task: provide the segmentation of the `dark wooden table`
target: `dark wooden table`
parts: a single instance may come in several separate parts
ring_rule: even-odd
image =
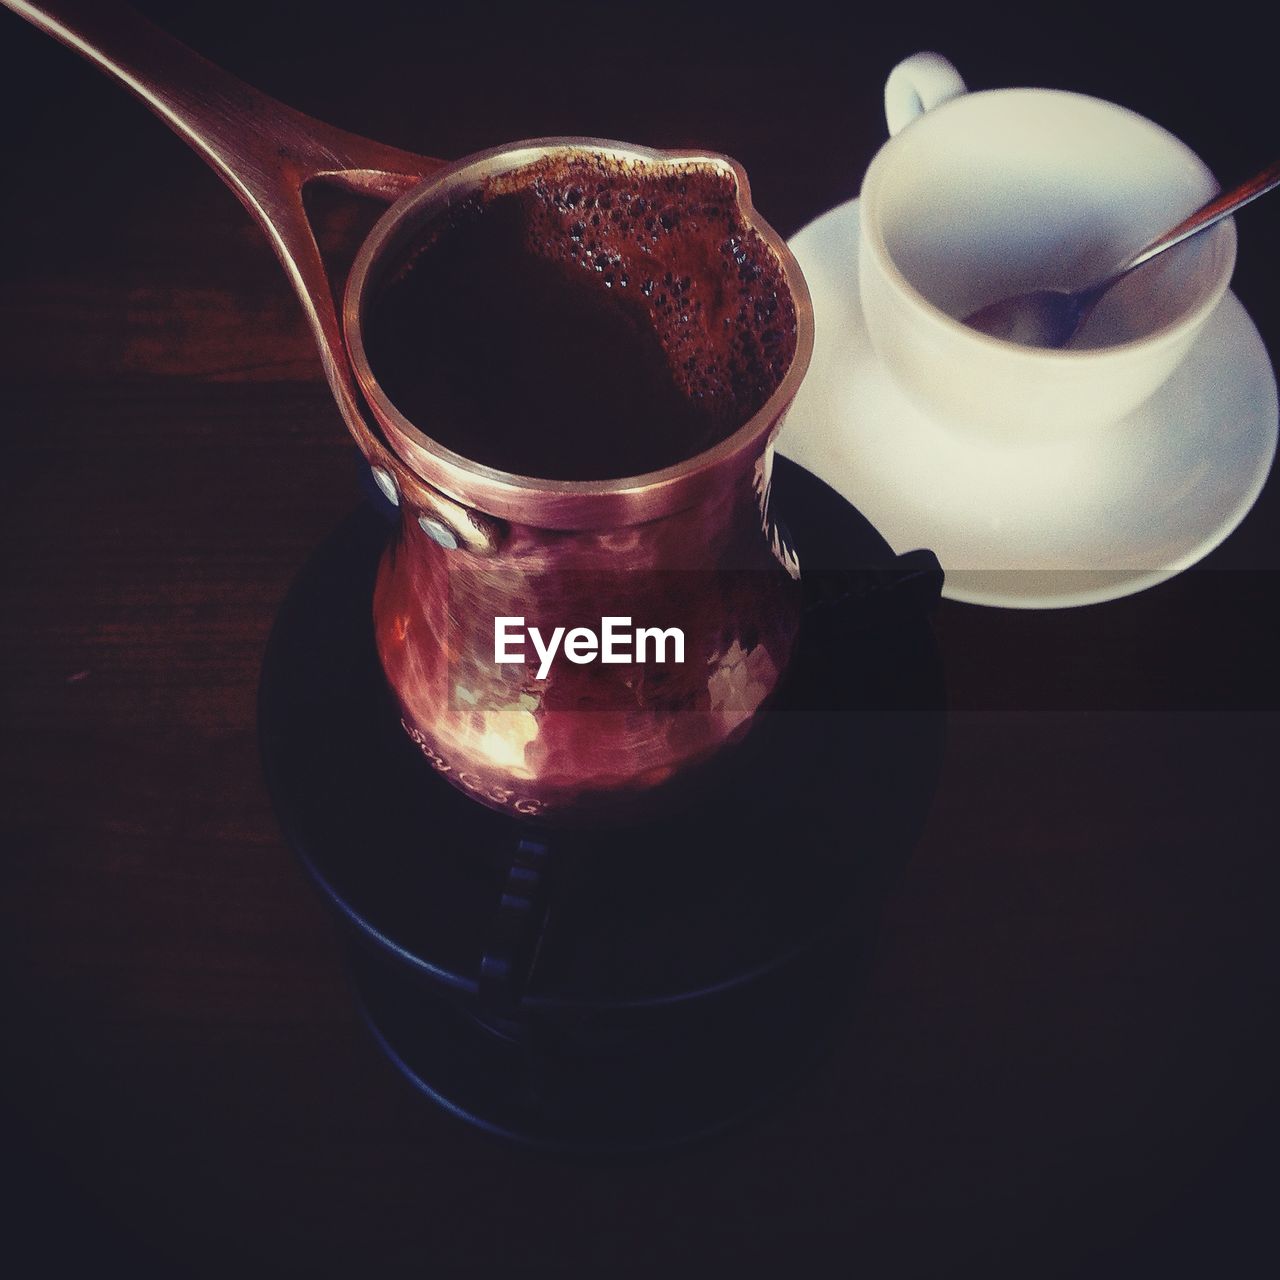
[[[356,464],[294,303],[263,239],[218,181],[127,95],[7,14],[0,14],[0,86],[5,132],[0,368],[3,453],[4,850],[0,868],[5,1074],[3,1150],[17,1184],[4,1241],[52,1275],[85,1258],[168,1274],[703,1274],[1067,1276],[1272,1273],[1278,1078],[1277,625],[1280,502],[1273,483],[1239,530],[1195,571],[1125,602],[1043,614],[943,605],[935,622],[948,669],[951,742],[925,836],[887,907],[875,972],[838,1049],[791,1096],[746,1128],[706,1145],[638,1162],[584,1165],[501,1146],[426,1105],[378,1054],[352,1007],[331,922],[278,833],[259,772],[254,689],[273,612],[310,550],[359,500]],[[1180,34],[1156,34],[1150,16],[1115,5],[996,17],[977,10],[843,15],[787,4],[768,17],[718,8],[464,7],[446,19],[372,0],[347,7],[204,2],[143,6],[211,58],[307,112],[427,153],[451,156],[518,137],[577,132],[726,150],[747,164],[761,210],[786,234],[852,194],[882,134],[879,88],[891,63],[920,46],[947,51],[977,88],[1017,82],[1073,87],[1122,102],[1167,124],[1228,177],[1273,157],[1273,76],[1263,35],[1223,9]],[[1280,351],[1278,207],[1264,203],[1243,215],[1236,288],[1273,352]],[[364,211],[337,207],[325,217],[334,244],[354,234]]]

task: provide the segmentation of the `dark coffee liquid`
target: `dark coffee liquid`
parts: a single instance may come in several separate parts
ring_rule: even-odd
[[[369,314],[364,332],[372,371],[395,406],[425,434],[466,457],[506,471],[552,479],[609,479],[660,469],[694,455],[734,432],[760,408],[785,375],[796,346],[796,312],[776,256],[738,213],[732,180],[721,172],[625,164],[593,156],[541,163],[498,179],[420,234],[390,273]]]

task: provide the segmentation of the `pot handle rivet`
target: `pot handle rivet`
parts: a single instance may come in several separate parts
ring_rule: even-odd
[[[418,521],[420,528],[436,543],[447,550],[456,550],[459,544],[458,539],[454,532],[441,522],[426,515],[420,515]]]
[[[397,485],[393,476],[382,467],[374,466],[371,470],[374,481],[381,492],[393,505],[399,506],[400,499]]]

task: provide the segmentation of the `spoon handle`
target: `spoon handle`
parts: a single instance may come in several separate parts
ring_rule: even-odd
[[[1244,182],[1216,196],[1175,226],[1161,235],[1141,250],[1118,271],[1112,279],[1117,279],[1158,255],[1217,223],[1240,208],[1280,185],[1280,159]]]

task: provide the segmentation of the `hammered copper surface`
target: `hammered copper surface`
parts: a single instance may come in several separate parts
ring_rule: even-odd
[[[403,725],[434,769],[487,805],[526,816],[575,821],[634,813],[647,793],[688,773],[746,734],[789,663],[798,623],[799,585],[778,565],[762,532],[755,469],[726,469],[714,498],[661,519],[618,528],[558,532],[513,524],[496,558],[444,550],[407,523],[383,555],[374,607],[379,656],[403,710]],[[493,618],[520,615],[546,635],[556,626],[597,626],[605,615],[632,617],[636,626],[680,627],[687,641],[684,664],[576,665],[559,656],[545,679],[536,679],[535,665],[496,665]]]

